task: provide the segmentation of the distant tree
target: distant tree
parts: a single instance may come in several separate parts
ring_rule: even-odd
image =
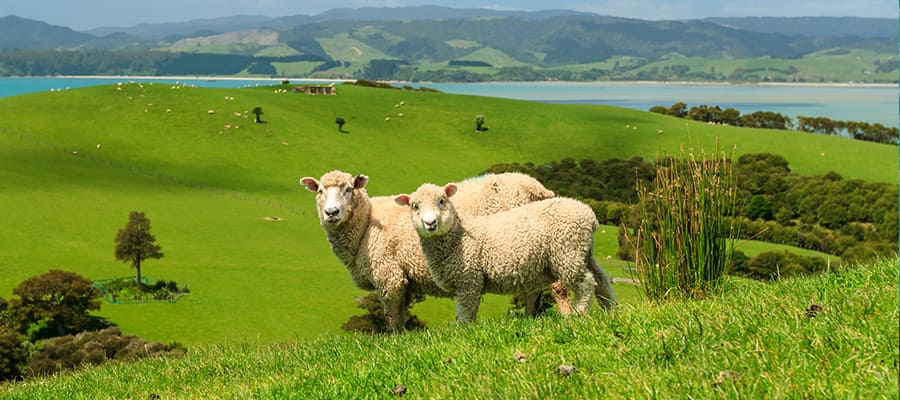
[[[257,106],[250,112],[255,115],[255,122],[257,123],[261,123],[261,118],[260,116],[264,114],[262,108]]]
[[[116,243],[115,255],[116,259],[125,262],[131,262],[136,271],[136,285],[142,286],[141,275],[141,265],[143,261],[152,258],[158,259],[163,257],[160,246],[155,243],[156,239],[150,232],[150,222],[143,212],[133,211],[129,213],[129,221],[126,226],[118,231],[115,241]]]
[[[682,102],[677,102],[671,106],[668,110],[668,114],[679,118],[683,118],[687,115],[688,111],[686,103]]]
[[[481,132],[485,130],[483,126],[485,122],[485,117],[482,115],[477,115],[475,119],[476,128],[476,132]]]
[[[654,106],[649,109],[650,112],[657,113],[665,115],[669,115],[669,109],[663,106]]]
[[[65,335],[68,330],[78,330],[83,328],[89,320],[88,313],[92,310],[100,310],[100,290],[95,288],[91,281],[73,272],[57,270],[52,270],[44,274],[30,278],[19,284],[12,292],[19,298],[14,298],[11,305],[18,319],[25,326],[47,319],[54,325],[59,335]]]
[[[338,125],[339,131],[339,132],[343,132],[342,126],[347,122],[342,117],[338,117],[335,119],[335,123]]]

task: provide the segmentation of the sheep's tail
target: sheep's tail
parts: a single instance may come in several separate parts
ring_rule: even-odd
[[[609,276],[601,266],[596,261],[592,255],[588,257],[589,259],[589,267],[597,283],[595,290],[595,295],[598,302],[604,309],[609,309],[617,305],[617,299],[612,287],[611,280]]]

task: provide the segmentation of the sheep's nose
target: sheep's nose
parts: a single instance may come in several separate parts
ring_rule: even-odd
[[[336,216],[339,212],[339,209],[336,207],[330,207],[324,209],[324,214],[325,212],[326,216],[332,217]]]
[[[422,221],[426,228],[427,229],[431,231],[435,230],[437,227],[437,220],[435,219],[423,219],[423,221]]]

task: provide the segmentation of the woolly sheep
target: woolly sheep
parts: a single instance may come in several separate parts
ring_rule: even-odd
[[[481,297],[487,292],[504,294],[540,290],[557,280],[573,291],[574,311],[583,314],[590,304],[592,293],[604,307],[610,307],[616,302],[609,277],[593,258],[593,234],[599,224],[591,208],[576,200],[559,197],[533,202],[507,211],[481,216],[460,215],[450,198],[457,193],[458,187],[452,183],[442,187],[425,183],[410,195],[395,196],[396,203],[407,206],[434,282],[442,289],[456,294],[457,320],[462,323],[476,322]]]
[[[451,297],[454,293],[443,290],[432,281],[407,209],[395,203],[392,196],[369,197],[365,188],[369,177],[335,170],[325,174],[318,180],[307,176],[299,181],[307,190],[317,193],[316,199],[318,216],[334,254],[348,270],[355,285],[364,290],[377,290],[383,303],[389,328],[394,332],[402,331],[409,316],[409,307],[413,298],[424,294],[441,297]],[[458,183],[468,194],[459,194],[460,211],[481,215],[512,208],[533,201],[554,196],[553,192],[545,189],[537,180],[522,174],[490,174],[486,176]],[[553,287],[559,304],[568,304],[568,292],[563,287]],[[528,312],[533,314],[533,301],[528,301]],[[470,210],[463,204],[478,204]],[[478,202],[479,196],[491,197]],[[533,300],[537,294],[531,294],[529,300]]]

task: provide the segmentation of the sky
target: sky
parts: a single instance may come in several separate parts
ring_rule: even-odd
[[[239,15],[260,15],[274,17],[302,14],[315,15],[333,8],[394,7],[448,4],[429,0],[122,0],[0,0],[0,17],[12,14],[20,17],[37,20],[78,30],[112,26],[131,26],[142,23],[184,22],[188,20]],[[898,18],[898,0],[620,0],[456,0],[451,3],[457,8],[485,8],[530,11],[550,9],[567,9],[615,16],[653,20],[678,19],[693,19],[709,17],[772,16],[850,16]]]

